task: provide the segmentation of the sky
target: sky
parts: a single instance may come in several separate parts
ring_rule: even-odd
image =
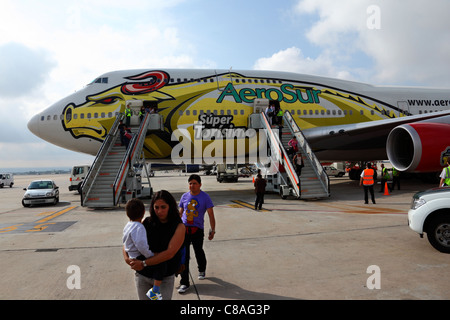
[[[209,68],[243,70],[268,70],[287,71],[324,76],[382,85],[428,86],[450,88],[450,1],[446,0],[180,0],[88,0],[40,0],[1,0],[0,23],[0,116],[3,123],[0,127],[0,168],[68,167],[93,162],[93,157],[60,148],[38,138],[28,131],[27,122],[32,116],[64,97],[80,89],[101,74],[114,70],[144,68]]]

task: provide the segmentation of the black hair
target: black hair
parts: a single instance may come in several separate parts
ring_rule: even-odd
[[[188,181],[189,183],[192,180],[196,180],[200,185],[201,183],[201,179],[199,175],[197,174],[193,174],[189,176]]]
[[[134,221],[140,219],[144,216],[145,212],[145,205],[140,199],[134,198],[128,201],[125,207],[126,213],[130,220]]]
[[[172,221],[180,218],[177,203],[175,199],[171,193],[166,190],[160,190],[154,194],[151,203],[149,211],[150,213],[150,218],[151,222],[159,222],[159,218],[158,218],[154,209],[154,203],[158,200],[162,200],[168,204],[169,205],[168,218],[167,216],[168,221]]]

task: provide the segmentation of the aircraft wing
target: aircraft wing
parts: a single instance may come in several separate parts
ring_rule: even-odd
[[[388,135],[394,128],[404,124],[439,118],[450,115],[450,111],[442,111],[433,113],[411,116],[406,116],[397,118],[332,126],[319,127],[302,131],[308,142],[321,160],[383,160],[388,159],[386,151],[386,143]]]

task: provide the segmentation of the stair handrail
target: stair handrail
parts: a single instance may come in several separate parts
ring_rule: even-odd
[[[261,116],[263,125],[268,133],[268,137],[272,146],[276,149],[275,150],[278,154],[281,165],[283,165],[285,170],[289,177],[292,183],[293,188],[296,193],[297,197],[300,197],[300,181],[298,176],[288,155],[280,140],[279,136],[274,133],[267,119],[266,115],[262,111]],[[271,157],[272,164],[273,163],[272,156]],[[279,168],[276,169],[279,170]]]
[[[142,150],[147,131],[148,126],[150,122],[150,113],[146,113],[140,125],[138,132],[134,134],[129,144],[129,146],[126,152],[113,184],[112,193],[113,191],[113,205],[116,206],[120,198],[120,194],[126,179],[125,178],[128,173],[128,170],[131,168],[135,161],[136,157],[139,157]]]
[[[124,117],[124,113],[119,113],[116,118],[113,124],[105,138],[85,178],[82,183],[81,188],[81,205],[83,206],[87,195],[89,194],[92,188],[93,183],[98,175],[101,166],[105,157],[111,148],[116,139],[119,125]]]
[[[322,165],[312,150],[303,133],[293,118],[289,111],[284,111],[283,117],[284,123],[288,125],[290,130],[294,135],[303,151],[303,155],[306,156],[309,161],[312,165],[312,167],[320,181],[324,190],[326,190],[328,197],[330,194],[330,183],[329,178]]]

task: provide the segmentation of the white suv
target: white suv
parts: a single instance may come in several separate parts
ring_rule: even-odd
[[[418,233],[423,237],[423,232],[427,233],[427,237],[431,245],[440,252],[446,253],[450,253],[450,187],[442,187],[416,193],[413,197],[411,207],[408,213],[408,223],[410,228],[414,231]]]

